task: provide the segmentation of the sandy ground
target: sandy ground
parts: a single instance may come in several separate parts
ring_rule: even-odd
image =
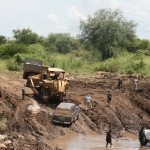
[[[97,150],[99,148],[105,148],[105,132],[111,127],[115,143],[118,138],[121,144],[121,138],[131,139],[131,148],[139,148],[138,135],[138,131],[143,124],[148,128],[150,128],[150,77],[140,77],[140,81],[137,90],[134,89],[134,84],[133,82],[134,76],[121,76],[114,74],[102,72],[98,72],[94,74],[69,74],[66,76],[70,79],[69,84],[69,88],[67,92],[68,101],[73,102],[80,105],[81,109],[79,119],[69,127],[52,124],[52,114],[56,107],[49,104],[45,104],[35,98],[34,97],[31,90],[27,89],[27,95],[23,101],[21,98],[21,91],[23,83],[27,83],[25,79],[23,81],[21,73],[13,72],[8,72],[4,74],[0,74],[0,119],[7,119],[7,129],[0,131],[0,135],[6,138],[0,138],[1,146],[5,149],[28,150],[32,149],[47,150],[53,149],[57,146],[61,148],[60,141],[64,140],[62,148],[65,150],[75,150],[77,147],[75,143],[80,143],[76,141],[81,141],[81,148],[84,142],[80,138],[89,139],[85,141],[90,141],[89,148]],[[93,108],[86,111],[85,98],[88,92],[91,95]],[[69,141],[64,141],[68,135],[73,136],[71,141],[75,141],[70,145],[74,145],[72,149],[64,147],[71,142]],[[90,147],[94,141],[91,141],[93,132],[97,134],[95,136],[98,140],[98,145]],[[117,88],[117,82],[119,77],[123,80],[123,86],[119,91]],[[112,94],[112,102],[108,105],[106,97],[109,90]],[[121,145],[123,146],[127,144],[130,148],[130,145],[125,142]],[[113,150],[117,148],[114,144]],[[130,133],[126,135],[123,133]],[[78,150],[80,147],[78,144]]]

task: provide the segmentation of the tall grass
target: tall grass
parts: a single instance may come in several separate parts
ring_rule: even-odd
[[[36,53],[35,55],[34,53],[30,54],[23,54],[21,55],[22,59],[26,59],[24,58],[27,57],[35,59],[42,60],[44,65],[49,66],[51,66],[54,62],[55,66],[56,67],[61,68],[68,72],[77,72],[75,73],[84,72],[91,72],[95,70],[91,67],[95,62],[91,60],[91,56],[90,52],[83,51],[83,52],[77,55],[77,52],[76,55],[73,51],[73,53],[65,54],[52,53],[48,52],[43,54],[43,55]]]
[[[104,71],[113,72],[117,72],[123,74],[135,74],[133,73],[144,75],[150,75],[150,58],[149,56],[145,56],[143,59],[143,63],[141,66],[141,62],[140,58],[139,60],[136,59],[135,61],[134,56],[136,54],[126,53],[125,53],[115,58],[111,58],[106,60],[107,61],[101,62],[100,67],[99,69]]]
[[[150,57],[148,56],[144,56],[142,62],[144,64],[141,64],[141,60],[136,59],[136,61],[134,58],[135,54],[129,53],[123,53],[118,56],[117,57],[108,59],[102,62],[99,59],[98,53],[97,55],[95,55],[91,52],[82,50],[80,51],[73,51],[72,53],[66,54],[52,53],[44,51],[42,47],[39,47],[38,52],[32,51],[31,50],[27,53],[25,53],[17,54],[15,57],[4,60],[0,59],[0,71],[3,71],[7,69],[13,71],[22,71],[23,65],[23,60],[27,57],[43,61],[43,64],[50,67],[54,62],[55,66],[56,67],[61,68],[65,70],[67,72],[81,73],[85,72],[90,73],[88,72],[103,71],[125,74],[135,74],[133,73],[145,75],[150,75]],[[19,64],[18,62],[19,59]]]
[[[0,72],[3,72],[7,70],[7,68],[6,61],[2,59],[0,59]]]

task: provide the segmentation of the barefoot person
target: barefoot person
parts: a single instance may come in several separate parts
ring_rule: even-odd
[[[112,144],[112,139],[111,130],[109,130],[106,135],[106,147],[107,147],[109,143],[111,148]]]
[[[144,145],[144,140],[145,136],[144,131],[144,126],[142,126],[140,131],[139,132],[139,140],[141,147]]]
[[[107,95],[107,101],[109,105],[112,99],[112,95],[110,91],[109,91]]]
[[[22,89],[22,100],[24,100],[25,96],[25,84],[23,84]]]
[[[122,81],[119,77],[118,81],[118,85],[117,86],[119,90],[121,89],[122,85]]]

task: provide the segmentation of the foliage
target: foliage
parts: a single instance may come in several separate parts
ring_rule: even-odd
[[[23,61],[23,60],[20,54],[19,53],[14,56],[15,57],[15,61],[18,65],[22,63]]]
[[[25,44],[30,45],[28,44],[33,44],[38,43],[40,38],[39,37],[36,33],[33,33],[31,29],[27,28],[29,29],[25,29],[19,30],[21,29],[13,30],[13,32],[14,36],[12,37],[14,37],[16,42],[18,43]]]
[[[49,51],[58,52],[64,54],[71,52],[71,50],[74,50],[79,48],[79,42],[78,40],[71,37],[70,34],[66,33],[57,34],[51,33],[53,34],[49,34],[47,40],[45,44],[47,50]]]
[[[7,42],[7,38],[4,36],[0,35],[0,44],[5,44]]]
[[[150,41],[145,39],[141,40],[139,47],[139,49],[148,50],[150,50]]]
[[[136,24],[132,21],[127,21],[123,16],[122,12],[119,10],[114,10],[114,11],[110,9],[101,9],[94,14],[94,16],[89,16],[87,20],[85,21],[81,21],[80,27],[81,33],[80,37],[81,39],[85,44],[92,45],[94,49],[98,50],[102,57],[102,59],[106,59],[110,57],[114,56],[116,49],[125,49],[127,44],[129,44],[131,39],[135,36],[135,30]]]
[[[6,61],[2,59],[0,59],[0,72],[3,72],[7,70],[7,68]]]
[[[145,54],[141,54],[140,50],[139,52],[135,53],[136,54],[130,53],[122,53],[121,55],[114,58],[111,58],[106,60],[102,62],[101,62],[100,66],[98,70],[106,71],[111,72],[116,72],[124,74],[132,74],[136,73],[146,75],[150,74],[150,62],[148,61],[150,58],[149,56],[145,56]]]
[[[19,53],[23,53],[27,52],[27,47],[25,45],[21,44],[11,43],[7,43],[9,44],[4,44],[0,46],[0,57],[5,59],[11,57],[12,57],[16,54]]]
[[[17,63],[15,59],[10,58],[9,60],[8,58],[6,62],[7,68],[9,71],[21,71],[22,69],[22,65]]]
[[[27,50],[29,53],[33,53],[36,54],[37,53],[41,55],[45,53],[46,52],[44,47],[42,45],[37,43],[38,44],[32,44],[28,46]]]
[[[148,41],[150,40],[140,39],[135,36],[132,40],[127,46],[127,50],[130,52],[136,52],[136,51],[141,49],[146,50],[150,50],[150,41]]]
[[[87,30],[88,34],[91,33],[91,37],[86,39],[80,38],[87,44],[86,50],[78,39],[71,37],[69,33],[57,34],[53,33],[49,34],[47,38],[43,37],[37,35],[38,40],[33,40],[35,42],[31,42],[33,38],[33,32],[29,29],[23,29],[16,32],[16,38],[12,40],[7,40],[6,43],[0,45],[0,72],[7,70],[16,71],[21,71],[22,69],[24,59],[27,57],[42,61],[45,66],[50,66],[54,63],[55,67],[59,67],[63,69],[68,72],[85,72],[106,71],[122,73],[129,73],[150,74],[150,58],[149,60],[150,52],[150,42],[147,40],[142,40],[138,38],[134,35],[133,29],[130,36],[128,33],[128,39],[125,35],[125,29],[121,26],[120,28],[120,20],[123,26],[123,21],[125,21],[124,26],[127,23],[129,23],[129,28],[132,23],[126,21],[123,17],[118,21],[122,14],[117,10],[113,11],[109,10],[103,10],[103,16],[100,16],[103,24],[99,24],[100,20],[97,21],[97,17],[101,11],[96,13],[98,14],[94,17],[89,17],[90,20],[94,20],[93,24],[93,28],[89,26],[90,31]],[[100,35],[104,36],[107,32],[108,39],[104,37],[104,39],[99,36]],[[93,23],[88,21],[83,23],[86,25],[90,25]],[[105,28],[106,26],[106,31],[105,29],[103,34],[98,32]],[[113,57],[106,59],[109,56],[105,54],[110,54],[108,55]],[[112,27],[109,30],[109,26],[114,26]],[[100,29],[96,24],[100,25]],[[26,41],[27,36],[29,39]],[[106,60],[100,61],[105,58]],[[95,27],[98,27],[95,31]],[[102,47],[98,44],[102,44]],[[112,38],[114,35],[115,39]],[[90,43],[94,42],[94,44]]]

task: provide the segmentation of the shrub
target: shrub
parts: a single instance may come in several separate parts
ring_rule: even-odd
[[[7,69],[10,71],[21,71],[22,69],[21,63],[20,65],[16,63],[17,62],[13,59],[8,59],[6,63],[7,65]]]
[[[27,47],[25,45],[21,44],[11,43],[7,43],[9,44],[5,44],[1,46],[0,47],[0,57],[5,59],[8,58],[12,57],[16,54],[20,53],[24,53],[27,52]]]

